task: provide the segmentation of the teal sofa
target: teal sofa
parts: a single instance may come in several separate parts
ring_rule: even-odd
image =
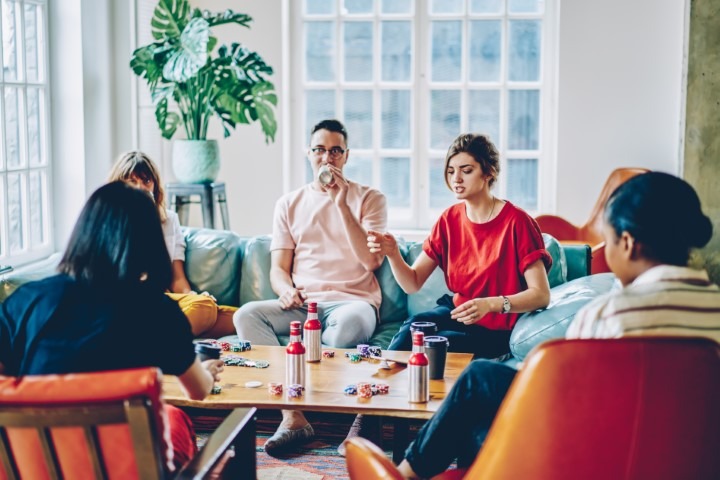
[[[209,291],[222,304],[239,306],[250,301],[276,298],[269,281],[270,258],[270,236],[242,237],[230,231],[186,228],[186,273],[193,287],[198,291]],[[551,289],[551,302],[548,308],[525,314],[520,318],[511,337],[510,348],[515,358],[521,361],[533,346],[542,341],[563,336],[566,328],[579,308],[593,298],[612,289],[615,282],[612,273],[588,276],[590,261],[590,248],[583,245],[562,246],[552,237],[544,235],[546,247],[553,257],[553,266],[549,274]],[[382,303],[380,311],[380,321],[369,343],[386,348],[403,321],[411,315],[433,308],[437,299],[448,291],[442,273],[439,269],[434,272],[420,291],[411,295],[405,294],[396,282],[386,261],[376,273],[382,292]],[[46,260],[6,275],[1,279],[0,302],[23,283],[52,275],[60,255],[55,255]],[[421,251],[421,243],[400,241],[401,254],[411,264]],[[281,337],[281,344],[288,340]]]

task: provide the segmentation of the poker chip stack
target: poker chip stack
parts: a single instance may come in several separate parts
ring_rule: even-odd
[[[271,382],[269,383],[268,384],[268,390],[269,394],[274,395],[278,395],[282,394],[283,390],[283,383]]]
[[[303,394],[304,389],[303,385],[297,384],[292,384],[288,386],[288,390],[287,391],[288,397],[297,398],[302,396]]]
[[[368,382],[358,382],[357,385],[357,393],[359,397],[364,398],[370,398],[373,396],[372,385]]]

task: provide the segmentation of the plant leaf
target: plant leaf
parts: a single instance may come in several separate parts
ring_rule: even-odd
[[[174,112],[168,112],[168,98],[164,98],[156,104],[156,119],[162,135],[165,139],[170,139],[175,132],[180,122],[180,118],[178,114]]]
[[[259,120],[267,142],[274,141],[277,125],[272,107],[277,104],[277,99],[272,82],[265,81],[254,84],[246,81],[236,85],[218,97],[216,111],[222,109],[227,111],[233,122],[247,124]]]
[[[152,44],[139,48],[134,51],[129,65],[135,74],[146,79],[151,88],[162,78],[162,70],[154,58],[154,52],[157,47],[157,44]]]
[[[196,75],[200,69],[207,63],[208,55],[209,27],[207,22],[201,18],[193,18],[188,24],[183,31],[180,38],[180,42],[176,49],[169,56],[163,70],[163,75],[167,80],[177,82],[185,82]]]
[[[178,38],[187,24],[190,8],[188,0],[159,0],[158,4],[155,9],[151,23],[153,38],[160,41]]]

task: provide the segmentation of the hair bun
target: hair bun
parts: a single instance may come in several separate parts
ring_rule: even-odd
[[[713,231],[713,226],[710,218],[700,212],[696,217],[689,219],[688,226],[688,239],[692,246],[698,248],[702,248],[709,242],[712,237]]]

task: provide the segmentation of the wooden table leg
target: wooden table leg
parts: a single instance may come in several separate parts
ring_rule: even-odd
[[[405,451],[409,443],[409,419],[396,417],[393,422],[394,426],[393,439],[393,460],[395,464],[399,464],[403,460]]]

